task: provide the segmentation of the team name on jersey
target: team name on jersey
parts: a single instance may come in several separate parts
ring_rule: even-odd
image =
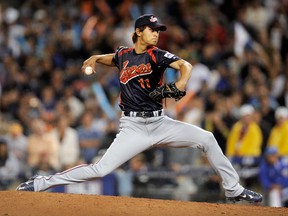
[[[123,68],[120,73],[120,82],[124,84],[128,83],[127,82],[135,77],[150,74],[152,73],[151,64],[149,63],[145,64],[135,65],[128,67],[127,66],[129,62],[128,60],[123,63]]]

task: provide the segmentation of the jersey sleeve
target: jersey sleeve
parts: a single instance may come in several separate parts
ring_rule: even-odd
[[[170,64],[176,61],[181,59],[180,57],[176,56],[176,55],[164,50],[158,49],[156,51],[157,61],[157,65],[161,67],[165,68],[169,67]]]
[[[119,68],[119,58],[120,54],[119,53],[123,51],[126,47],[122,46],[120,46],[120,48],[119,46],[115,52],[113,59],[114,60],[112,60],[116,67]]]

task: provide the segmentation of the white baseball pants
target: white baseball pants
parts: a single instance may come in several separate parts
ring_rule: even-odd
[[[153,146],[184,147],[200,148],[206,155],[211,165],[222,178],[222,183],[226,197],[231,197],[238,196],[244,189],[239,183],[239,177],[235,170],[232,166],[230,162],[222,152],[217,142],[212,133],[193,125],[172,119],[167,116],[163,116],[147,118],[122,116],[120,120],[120,130],[113,142],[104,155],[97,163],[80,165],[60,173],[54,175],[37,177],[34,181],[35,191],[44,191],[54,186],[63,185],[90,180],[98,177],[102,177],[108,174],[136,155]]]

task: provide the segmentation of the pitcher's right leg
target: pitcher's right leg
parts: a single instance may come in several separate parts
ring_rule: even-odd
[[[122,117],[121,120],[120,131],[117,135],[115,139],[102,158],[97,163],[91,164],[86,164],[80,165],[54,175],[46,176],[39,176],[35,178],[34,183],[34,191],[43,191],[55,186],[64,185],[81,182],[104,176],[108,174],[130,159],[134,156],[150,147],[150,143],[146,133],[145,126],[132,121],[126,118],[130,117]],[[126,126],[121,128],[121,125]]]

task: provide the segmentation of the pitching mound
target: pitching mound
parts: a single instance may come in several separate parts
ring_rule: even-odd
[[[88,195],[66,194],[42,192],[43,193],[7,191],[2,191],[0,194],[1,199],[0,204],[0,216],[42,216],[47,215],[52,216],[57,215],[66,216],[90,216],[94,215],[101,216],[142,216],[146,215],[153,216],[186,216],[190,215],[197,216],[215,216],[219,215],[224,216],[237,215],[241,216],[248,215],[258,216],[256,215],[267,216],[288,216],[288,208],[275,208],[259,206],[246,205],[218,204],[208,203],[186,202],[167,200],[146,199],[122,197]]]

